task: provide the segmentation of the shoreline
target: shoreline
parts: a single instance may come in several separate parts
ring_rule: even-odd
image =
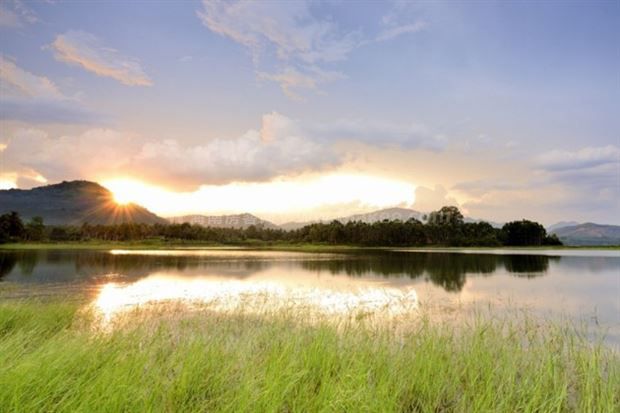
[[[94,241],[58,242],[42,242],[12,243],[0,244],[0,250],[30,250],[81,249],[103,250],[118,249],[189,249],[221,250],[230,249],[273,250],[309,252],[368,251],[437,252],[464,252],[471,251],[475,252],[504,251],[526,252],[532,250],[537,252],[571,250],[577,251],[598,250],[620,251],[620,246],[530,246],[508,247],[501,246],[491,247],[471,247],[467,246],[457,247],[434,246],[430,247],[420,247],[416,246],[404,247],[393,247],[345,245],[278,243],[215,243],[188,242],[178,241],[166,242],[158,240],[152,242],[136,241],[108,241],[104,242]]]

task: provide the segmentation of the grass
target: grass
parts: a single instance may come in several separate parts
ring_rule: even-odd
[[[160,412],[358,412],[612,412],[620,410],[620,364],[618,355],[600,344],[590,345],[582,336],[560,325],[540,325],[528,319],[517,322],[501,321],[491,318],[475,318],[462,329],[429,322],[426,318],[379,324],[355,317],[306,323],[299,313],[282,311],[263,317],[236,310],[227,314],[210,312],[208,308],[191,312],[165,308],[153,315],[139,310],[112,328],[98,329],[95,313],[82,310],[80,303],[26,300],[0,302],[0,410],[15,412]]]

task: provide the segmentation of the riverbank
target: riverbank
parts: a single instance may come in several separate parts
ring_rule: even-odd
[[[338,323],[323,321],[307,324],[299,313],[281,311],[261,317],[238,310],[222,314],[205,309],[191,312],[165,309],[144,315],[139,310],[114,328],[98,328],[96,313],[81,310],[81,303],[29,300],[0,303],[0,405],[13,412],[50,411],[250,411],[365,411],[388,412],[417,411],[497,411],[619,411],[620,358],[602,344],[592,344],[567,326],[525,320],[520,322],[478,318],[459,329],[426,321],[374,324],[363,317],[347,318]]]
[[[263,250],[279,250],[317,252],[380,250],[443,251],[453,251],[470,250],[474,251],[507,250],[523,251],[532,250],[540,251],[551,250],[620,250],[620,246],[552,246],[510,247],[443,247],[439,246],[427,247],[370,247],[351,245],[316,244],[302,243],[274,243],[258,241],[250,241],[242,243],[232,243],[228,244],[201,242],[179,241],[164,241],[158,240],[134,241],[110,241],[106,242],[98,241],[52,242],[29,242],[0,244],[0,250],[11,250],[64,249],[70,250],[81,249],[106,250],[117,249],[236,249],[241,248]]]

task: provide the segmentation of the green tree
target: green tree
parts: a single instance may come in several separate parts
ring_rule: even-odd
[[[542,245],[547,236],[545,228],[539,223],[523,219],[520,221],[513,221],[505,224],[502,228],[502,235],[503,243],[508,246],[537,246]]]
[[[37,217],[32,218],[26,225],[25,229],[26,239],[30,241],[42,241],[45,237],[45,226],[42,217]]]

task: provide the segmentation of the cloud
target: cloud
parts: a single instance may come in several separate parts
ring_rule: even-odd
[[[51,99],[62,99],[64,97],[55,84],[46,77],[38,76],[24,70],[19,67],[12,61],[0,55],[0,87],[3,95],[18,96],[35,97]]]
[[[327,13],[322,18],[311,2],[303,1],[274,2],[264,1],[232,1],[204,0],[202,8],[196,12],[203,24],[215,33],[231,39],[247,48],[253,57],[259,79],[277,82],[288,97],[297,100],[301,100],[300,91],[318,90],[322,84],[344,78],[344,74],[324,66],[346,60],[353,50],[369,43],[360,30],[342,30]],[[418,21],[413,23],[396,24],[391,22],[381,29],[377,37],[377,41],[387,41],[403,34],[417,32],[427,27],[424,22]],[[262,60],[272,57],[278,62],[277,69],[263,70],[257,69]]]
[[[609,164],[620,164],[620,148],[612,145],[601,147],[585,147],[576,151],[568,151],[556,150],[545,153],[539,156],[536,161],[537,166],[548,171],[561,171],[583,169],[591,168]]]
[[[241,136],[230,139],[219,138],[195,145],[186,145],[172,139],[160,141],[150,140],[138,135],[109,129],[91,129],[80,135],[54,138],[39,129],[19,129],[8,141],[0,142],[4,146],[3,155],[5,170],[23,175],[28,171],[35,171],[49,181],[81,178],[108,177],[116,175],[126,175],[183,187],[193,187],[203,184],[219,184],[237,181],[259,182],[283,175],[293,175],[307,171],[315,171],[339,165],[342,161],[341,156],[330,146],[293,133],[293,129],[285,126],[287,119],[266,115],[262,130],[250,130]]]
[[[586,221],[609,220],[617,222],[617,212],[620,205],[620,152],[616,146],[610,145],[601,147],[586,147],[572,151],[564,151],[556,150],[541,154],[530,163],[531,169],[518,176],[499,178],[458,183],[451,188],[464,195],[467,199],[463,206],[478,216],[494,216],[504,220],[510,220],[522,217],[545,220],[549,224],[562,219]]]
[[[376,41],[380,42],[390,40],[405,34],[419,32],[427,28],[428,24],[423,21],[419,21],[412,24],[408,24],[400,25],[388,28],[384,30],[377,36]]]
[[[298,92],[299,89],[316,90],[320,84],[325,83],[344,78],[345,76],[338,72],[329,72],[323,71],[317,68],[311,68],[308,72],[303,73],[292,67],[286,67],[281,73],[272,74],[261,72],[257,72],[259,79],[267,80],[277,82],[288,97],[294,100],[302,100],[301,96]]]
[[[415,123],[403,124],[390,123],[364,119],[341,119],[336,121],[316,124],[309,124],[305,126],[308,135],[315,136],[326,142],[342,140],[361,142],[375,146],[384,147],[391,146],[402,147],[410,149],[423,149],[435,151],[442,150],[446,143],[443,136],[435,133],[424,125]]]
[[[57,60],[80,67],[99,76],[112,78],[128,86],[152,86],[152,81],[144,72],[138,60],[121,55],[118,51],[104,46],[98,38],[91,34],[80,31],[69,31],[64,34],[57,36],[51,47]]]
[[[96,123],[104,120],[102,116],[89,110],[80,102],[63,94],[54,82],[43,76],[39,76],[25,70],[17,65],[13,60],[0,56],[0,107],[0,119],[7,120],[17,120],[32,123]]]
[[[312,170],[314,171],[337,165],[341,162],[337,154],[330,148],[297,136],[284,136],[275,141],[265,142],[258,131],[249,131],[242,136],[235,139],[216,139],[201,145],[187,147],[174,140],[147,143],[133,159],[131,164],[136,165],[150,177],[157,176],[161,179],[172,179],[176,182],[183,182],[221,184],[236,181],[254,182],[267,180],[282,175],[290,175]]]
[[[456,199],[448,195],[447,189],[440,185],[435,185],[434,189],[421,186],[417,187],[415,193],[415,201],[413,207],[420,212],[431,212],[439,209],[444,206],[458,205]]]
[[[38,22],[39,20],[38,16],[23,2],[19,0],[14,0],[10,1],[3,1],[0,5],[0,27],[9,28],[17,28],[22,27],[26,24],[32,24]]]
[[[367,140],[369,144],[375,143],[368,134],[368,129],[379,134],[384,138],[398,139],[394,144],[417,148],[427,145],[426,138],[411,134],[409,127],[398,128],[393,125],[382,133],[379,126],[348,121],[316,126],[274,112],[263,115],[259,128],[249,130],[240,136],[231,138],[220,138],[189,145],[175,139],[153,140],[143,136],[110,129],[91,129],[81,134],[52,137],[43,131],[35,129],[22,129],[13,134],[8,141],[0,142],[6,146],[3,157],[6,161],[6,171],[13,172],[34,171],[51,181],[80,178],[93,179],[100,177],[127,176],[187,188],[195,187],[204,184],[221,184],[233,182],[254,182],[267,181],[277,177],[329,170],[341,166],[352,158],[346,142],[353,140]]]
[[[336,25],[331,21],[318,19],[312,14],[308,3],[303,1],[286,2],[219,1],[204,0],[203,9],[197,12],[203,24],[214,32],[231,39],[249,48],[256,58],[268,48],[272,47],[280,60],[299,60],[310,64],[343,60],[358,44],[358,33],[340,33]]]

